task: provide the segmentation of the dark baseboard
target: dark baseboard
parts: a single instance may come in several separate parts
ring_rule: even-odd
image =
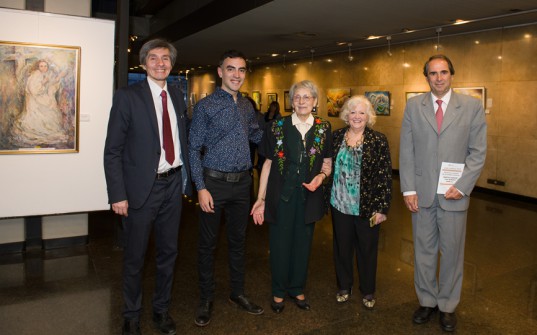
[[[530,204],[537,204],[537,198],[530,197],[516,194],[512,193],[506,192],[490,189],[483,187],[475,186],[471,196],[474,196],[476,192],[484,194],[489,195],[500,197],[508,199],[522,202]],[[399,170],[393,168],[392,173],[393,177],[399,178]]]
[[[489,189],[482,187],[477,186],[475,187],[474,188],[474,192],[482,193],[483,194],[495,196],[526,203],[531,204],[537,204],[537,198],[530,197],[516,194],[512,193]]]
[[[43,239],[43,249],[47,250],[48,249],[53,249],[66,247],[86,245],[88,244],[88,235],[81,236],[76,236],[63,238],[49,239]]]
[[[24,251],[26,246],[24,240],[20,242],[6,243],[0,244],[0,254],[20,253]]]

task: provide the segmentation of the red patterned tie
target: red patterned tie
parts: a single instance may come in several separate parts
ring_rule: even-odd
[[[438,108],[436,112],[436,119],[438,128],[438,132],[440,133],[443,119],[443,114],[442,103],[442,99],[441,101],[440,99],[435,102],[438,104]]]
[[[172,165],[175,159],[175,153],[172,134],[170,119],[167,106],[167,94],[164,89],[161,93],[163,109],[162,121],[163,133],[163,148],[165,151],[165,157],[167,162]]]

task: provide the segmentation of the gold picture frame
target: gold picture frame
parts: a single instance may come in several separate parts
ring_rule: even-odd
[[[258,91],[253,91],[252,94],[252,98],[256,104],[256,110],[261,110],[261,93]]]
[[[267,106],[271,106],[269,105],[274,101],[278,102],[278,94],[276,93],[267,93]]]
[[[2,96],[0,102],[0,154],[79,153],[79,101],[81,48],[77,46],[67,46],[0,41],[0,82],[6,84],[2,86]]]

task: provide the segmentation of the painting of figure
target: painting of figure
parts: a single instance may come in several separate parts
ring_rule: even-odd
[[[10,42],[0,42],[0,154],[53,153],[78,152],[78,110],[80,51],[80,47],[70,47],[26,44]]]

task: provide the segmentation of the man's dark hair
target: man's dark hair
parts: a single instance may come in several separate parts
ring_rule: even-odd
[[[223,63],[226,58],[241,58],[245,60],[246,61],[247,60],[243,53],[237,50],[231,49],[233,50],[228,50],[223,53],[220,58],[219,62],[219,66],[222,66]]]
[[[158,48],[163,48],[168,49],[170,53],[171,63],[172,67],[174,65],[177,57],[177,51],[175,47],[169,42],[165,40],[161,39],[154,39],[148,41],[144,43],[140,50],[139,55],[139,60],[141,65],[145,65],[146,61],[149,51]]]
[[[426,78],[428,76],[429,68],[429,63],[433,60],[439,59],[447,62],[449,70],[450,70],[450,74],[453,75],[455,74],[455,71],[451,61],[447,56],[440,54],[436,55],[431,56],[425,64],[423,69],[423,73]]]

